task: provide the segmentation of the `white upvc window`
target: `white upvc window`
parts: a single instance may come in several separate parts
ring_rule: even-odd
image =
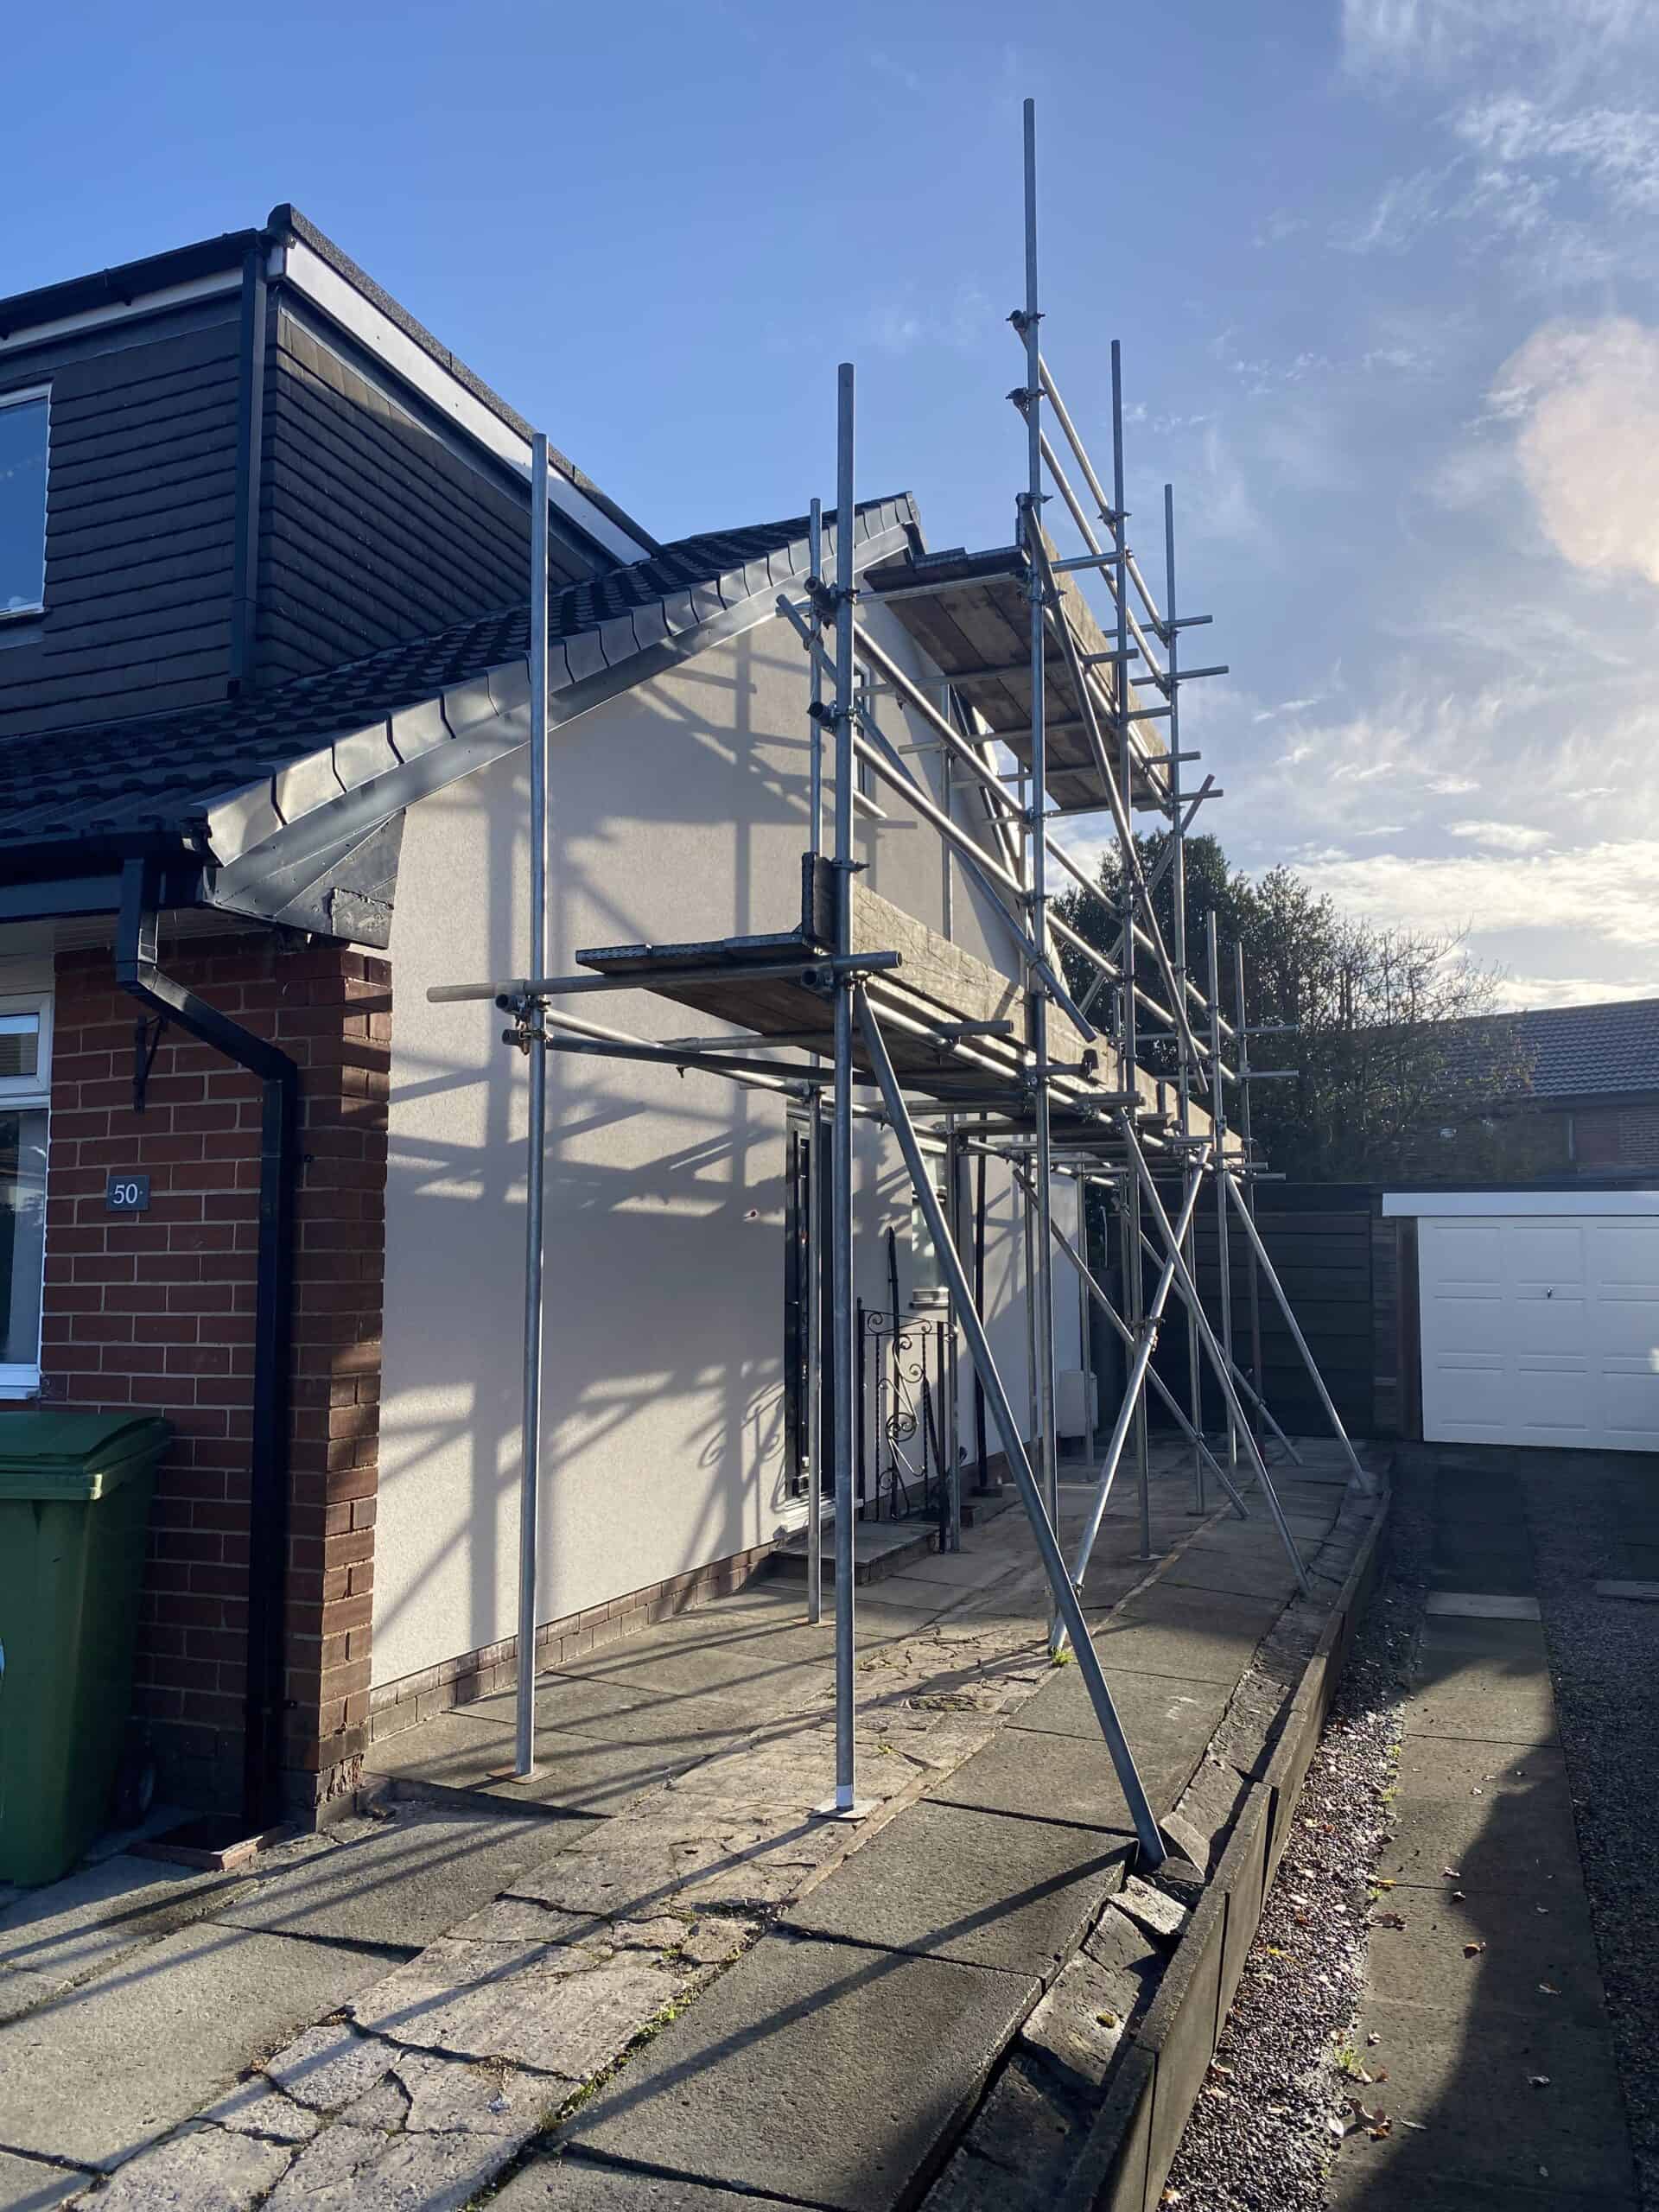
[[[0,1396],[29,1395],[39,1390],[45,1231],[46,1174],[51,1046],[51,1000],[48,996],[0,997]]]
[[[0,620],[40,613],[44,607],[47,487],[49,442],[49,391],[46,386],[0,391]]]

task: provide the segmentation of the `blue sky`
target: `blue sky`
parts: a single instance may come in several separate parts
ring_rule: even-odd
[[[1175,482],[1185,607],[1215,613],[1204,652],[1234,671],[1189,705],[1185,731],[1229,791],[1209,825],[1252,868],[1285,857],[1346,903],[1390,922],[1472,924],[1472,950],[1506,966],[1516,1003],[1659,990],[1659,787],[1650,776],[1659,550],[1659,10],[1644,0],[1175,0],[1137,13],[1062,0],[1020,18],[982,0],[788,11],[753,0],[595,10],[502,4],[132,10],[71,3],[10,24],[0,289],[10,291],[252,221],[292,199],[659,536],[795,512],[831,478],[835,361],[860,365],[861,491],[915,490],[933,543],[1004,540],[1024,460],[1008,391],[1022,366],[1004,318],[1020,294],[1020,99],[1039,101],[1046,351],[1103,465],[1109,340],[1124,340],[1132,542],[1160,570],[1161,484]]]

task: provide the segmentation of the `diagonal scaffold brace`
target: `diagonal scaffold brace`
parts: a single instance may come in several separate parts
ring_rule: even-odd
[[[1237,1519],[1249,1518],[1244,1501],[1205,1440],[1154,1367],[1147,1368],[1146,1383],[1156,1391],[1178,1427],[1217,1476],[1227,1495]],[[1052,1237],[1071,1264],[1088,1297],[1092,1300],[1127,1350],[1134,1351],[1135,1336],[1057,1219],[1051,1222]],[[1012,1171],[1015,1179],[1030,1197],[1029,1183],[1023,1170],[1015,1165]],[[1155,1249],[1143,1236],[1143,1242],[1156,1257]]]
[[[1173,1262],[1178,1285],[1185,1306],[1198,1325],[1201,1342],[1229,1411],[1241,1435],[1255,1478],[1266,1502],[1303,1596],[1311,1594],[1311,1586],[1294,1534],[1290,1529],[1267,1465],[1243,1408],[1227,1357],[1209,1320],[1148,1166],[1128,1114],[1119,1116],[1122,1135],[1138,1185],[1158,1230],[1166,1255]]]
[[[1133,1821],[1144,1871],[1154,1871],[1170,1855],[1116,1713],[1077,1591],[1074,1587],[995,1359],[876,1017],[861,987],[854,986],[854,999],[864,1047],[936,1251],[973,1364],[991,1411],[1047,1577],[1057,1615],[1071,1639],[1078,1668]]]

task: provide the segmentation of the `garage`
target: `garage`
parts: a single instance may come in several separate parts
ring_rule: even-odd
[[[1415,1217],[1423,1438],[1426,1441],[1659,1452],[1659,1191],[1535,1191],[1385,1194],[1382,1214]]]

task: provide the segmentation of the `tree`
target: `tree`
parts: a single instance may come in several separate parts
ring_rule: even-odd
[[[1217,839],[1205,835],[1185,841],[1188,974],[1205,984],[1206,914],[1217,913],[1223,1014],[1234,1018],[1234,945],[1245,950],[1246,1016],[1252,1027],[1291,1023],[1294,1033],[1253,1040],[1256,1065],[1295,1068],[1294,1080],[1261,1084],[1252,1092],[1253,1134],[1274,1167],[1297,1180],[1431,1179],[1445,1158],[1440,1134],[1450,1116],[1459,1128],[1459,1173],[1501,1173],[1505,1118],[1487,1103],[1503,1096],[1512,1105],[1527,1087],[1518,1036],[1503,1021],[1484,1022],[1478,1071],[1472,1071],[1464,1023],[1492,1014],[1501,976],[1464,953],[1465,931],[1385,928],[1346,914],[1284,866],[1254,879],[1230,867]],[[1054,903],[1057,911],[1085,941],[1116,957],[1122,925],[1120,855],[1115,844],[1102,862],[1096,892],[1073,891]],[[1155,1071],[1174,1069],[1173,1039],[1142,1017],[1140,1056]],[[1166,944],[1173,952],[1173,874],[1167,868],[1155,885],[1153,903]],[[1155,874],[1169,840],[1161,830],[1135,840],[1143,870]],[[1137,953],[1137,980],[1161,1001],[1168,997],[1150,954]],[[1074,950],[1066,955],[1073,989],[1084,989],[1092,970]]]

